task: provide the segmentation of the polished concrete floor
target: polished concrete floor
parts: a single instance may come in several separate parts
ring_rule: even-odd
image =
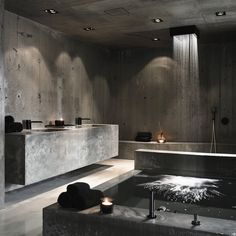
[[[5,209],[0,210],[0,236],[38,236],[42,235],[42,209],[47,206],[56,202],[59,194],[66,190],[66,186],[70,183],[79,181],[88,183],[93,188],[97,188],[102,190],[106,188],[107,183],[113,183],[123,178],[130,173],[131,174],[133,170],[134,164],[132,160],[110,159],[88,167],[46,181],[21,189],[9,192],[6,195],[6,200]]]

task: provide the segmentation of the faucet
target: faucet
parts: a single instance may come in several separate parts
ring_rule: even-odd
[[[155,190],[153,190],[151,189],[149,193],[149,215],[147,216],[149,219],[153,219],[156,218],[155,211]]]
[[[32,125],[30,124],[35,123],[44,123],[42,121],[38,121],[26,120],[22,120],[23,129],[31,129],[32,127]]]
[[[192,221],[192,225],[195,226],[196,226],[200,225],[200,221],[198,219],[198,215],[196,214],[194,214],[194,220]]]
[[[75,120],[75,124],[78,125],[82,125],[82,120],[92,120],[89,118],[76,117]]]

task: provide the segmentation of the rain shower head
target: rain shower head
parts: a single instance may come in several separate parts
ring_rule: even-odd
[[[189,25],[191,26],[186,26],[178,27],[170,28],[170,36],[172,37],[178,35],[194,34],[197,36],[198,39],[200,37],[200,33],[196,26],[194,25]]]

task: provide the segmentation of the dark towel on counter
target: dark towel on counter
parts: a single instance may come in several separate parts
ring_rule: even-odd
[[[91,190],[85,194],[81,195],[70,195],[70,196],[72,199],[72,207],[77,209],[80,210],[88,209],[89,208],[100,204],[101,198],[105,196],[104,195],[101,191],[97,190]]]
[[[76,182],[76,183],[68,185],[67,188],[67,192],[73,195],[83,194],[89,192],[90,188],[90,187],[87,183],[81,182]]]
[[[23,128],[22,124],[18,122],[13,122],[15,123],[5,124],[5,133],[7,133],[20,132],[24,129]]]
[[[64,192],[60,194],[57,201],[62,207],[69,208],[75,208],[78,210],[83,210],[100,204],[101,198],[105,196],[104,195],[101,191],[97,190],[92,190],[89,185],[85,183],[78,182],[74,184],[72,184],[67,186],[67,192]]]
[[[148,142],[150,142],[152,139],[152,133],[150,132],[138,132],[135,138],[135,141]]]
[[[152,138],[152,133],[150,132],[137,132],[137,136],[140,137],[148,137]]]
[[[57,201],[62,207],[67,208],[73,208],[72,199],[68,193],[66,192],[62,192],[59,196],[57,200]]]
[[[136,136],[135,141],[144,142],[150,142],[152,139],[149,137],[137,137]]]
[[[13,117],[9,115],[10,116],[5,116],[5,124],[9,124],[14,123],[14,117]]]

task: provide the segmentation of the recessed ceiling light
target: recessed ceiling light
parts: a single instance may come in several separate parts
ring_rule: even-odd
[[[96,29],[92,27],[91,27],[85,27],[84,30],[87,31],[92,31]]]
[[[56,10],[52,9],[45,9],[44,12],[51,14],[57,14],[58,12]]]
[[[160,39],[156,37],[151,39],[153,40],[151,41],[160,41]]]
[[[160,23],[164,21],[160,18],[155,18],[151,20],[155,23]]]
[[[225,16],[226,14],[226,12],[224,11],[219,11],[215,13],[217,17],[218,16]]]

